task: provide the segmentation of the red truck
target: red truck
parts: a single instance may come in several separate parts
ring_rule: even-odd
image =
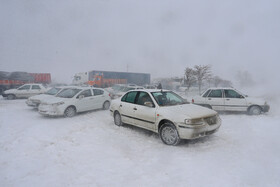
[[[0,71],[0,94],[2,94],[2,92],[8,89],[16,88],[24,84],[29,83],[35,83],[50,84],[51,82],[51,74],[49,73],[36,73],[18,72],[6,72]]]

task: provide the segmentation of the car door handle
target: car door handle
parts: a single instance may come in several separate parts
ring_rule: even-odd
[[[122,107],[122,105],[119,106]]]
[[[211,100],[211,98],[208,98],[208,100]]]
[[[133,110],[137,110],[137,108],[133,108]]]
[[[231,99],[226,99],[228,101]]]

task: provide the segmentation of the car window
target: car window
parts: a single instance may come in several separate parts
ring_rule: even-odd
[[[30,85],[25,85],[23,86],[19,88],[17,89],[19,90],[29,90],[30,89]]]
[[[82,95],[85,97],[89,97],[92,96],[91,91],[90,89],[86,90],[85,90],[80,93],[77,97],[78,97]]]
[[[228,98],[242,98],[244,97],[235,91],[233,90],[224,90],[225,94],[225,97]]]
[[[34,90],[35,88],[35,90],[39,89],[40,90],[41,89],[39,85],[32,85],[32,89]]]
[[[61,92],[57,94],[57,97],[67,98],[71,98],[75,96],[77,93],[81,91],[81,89],[76,89],[68,88],[70,89],[65,89],[61,91]]]
[[[207,96],[211,90],[210,89],[208,90],[204,93],[202,97],[207,97]]]
[[[104,93],[104,91],[99,89],[93,89],[94,96],[101,95],[105,94]]]
[[[182,104],[186,104],[186,101],[181,97],[173,92],[163,92],[159,91],[161,92],[152,92],[152,94],[158,104],[158,105],[162,106],[166,106]]]
[[[212,90],[208,96],[209,97],[218,98],[222,98],[222,91],[220,90]]]
[[[151,98],[147,92],[140,92],[140,93],[136,102],[136,104],[143,105],[144,105],[145,102],[149,102],[153,103],[152,99]]]
[[[122,97],[121,101],[130,103],[134,103],[137,93],[138,92],[130,92],[126,94]]]

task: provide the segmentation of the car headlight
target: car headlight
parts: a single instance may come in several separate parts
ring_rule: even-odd
[[[53,106],[58,106],[64,104],[64,102],[58,102],[60,103],[55,103],[51,105]]]
[[[203,123],[203,119],[199,118],[200,119],[185,119],[185,124],[190,125],[202,125]]]

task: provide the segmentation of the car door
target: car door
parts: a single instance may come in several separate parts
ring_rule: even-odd
[[[94,109],[98,109],[103,108],[103,104],[105,99],[104,91],[100,89],[92,89],[93,93],[94,107]]]
[[[41,93],[41,87],[38,85],[32,85],[31,88],[30,92],[28,97],[35,95],[37,95]]]
[[[119,109],[122,119],[122,120],[124,123],[133,124],[134,126],[135,122],[134,115],[135,107],[135,103],[136,97],[138,92],[136,91],[132,91],[127,93],[121,98],[121,100],[120,104]]]
[[[77,95],[78,96],[74,99],[76,100],[76,104],[75,104],[77,108],[78,111],[86,111],[94,109],[94,102],[92,97],[92,93],[90,89],[87,89],[82,91]]]
[[[230,89],[226,89],[224,90],[225,100],[225,110],[230,111],[247,111],[247,103],[245,97],[234,90]]]
[[[17,91],[16,96],[20,98],[28,97],[28,96],[30,92],[31,85],[24,85],[20,87],[17,89]]]
[[[147,92],[141,91],[138,95],[136,99],[135,106],[133,109],[134,113],[135,125],[146,129],[153,130],[155,129],[156,114],[156,110],[155,105],[149,94]],[[152,103],[152,106],[150,106],[144,105],[148,102]]]
[[[212,109],[216,110],[220,110],[220,111],[224,110],[224,103],[223,90],[221,89],[212,89],[208,95],[206,99],[206,103],[210,105],[211,105]]]

